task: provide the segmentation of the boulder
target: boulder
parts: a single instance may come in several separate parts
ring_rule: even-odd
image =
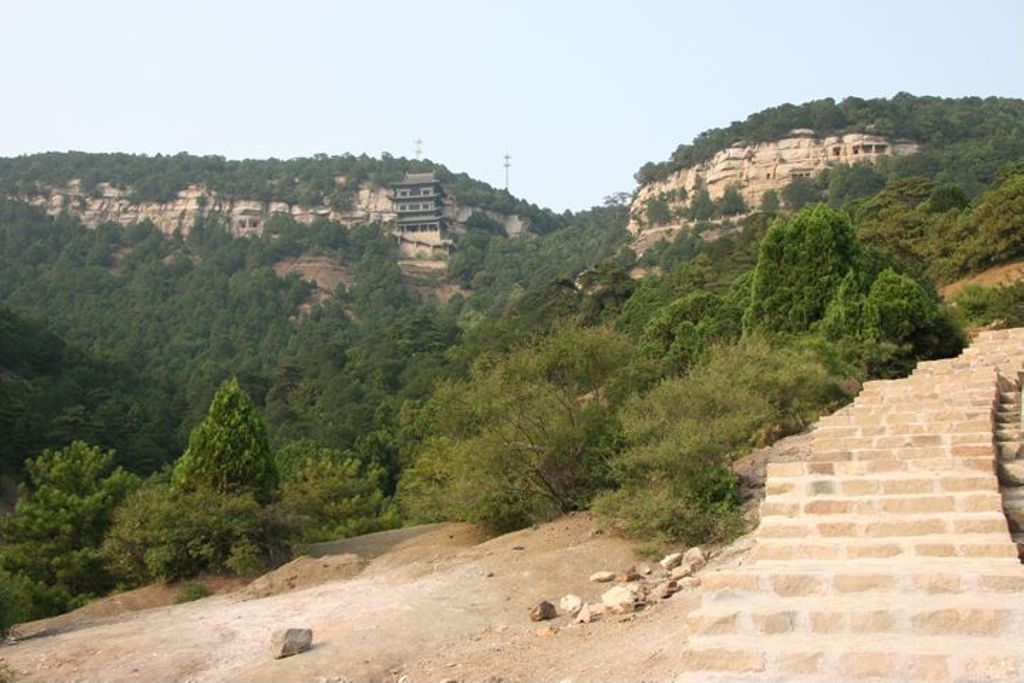
[[[577,623],[582,623],[584,624],[592,622],[596,616],[589,603],[584,603],[575,615],[574,622]]]
[[[689,576],[693,573],[693,567],[689,564],[683,564],[672,569],[669,575],[669,579],[677,580],[685,578]]]
[[[570,615],[576,615],[583,606],[584,602],[581,597],[573,594],[567,594],[561,598],[559,606],[562,611]]]
[[[675,594],[679,590],[677,582],[674,580],[669,580],[658,584],[650,591],[650,597],[656,600],[663,600],[668,598]]]
[[[271,640],[271,650],[274,658],[278,659],[295,655],[310,649],[312,642],[312,630],[307,628],[289,628],[279,630],[274,633]]]
[[[642,600],[641,588],[636,584],[627,583],[615,586],[602,594],[601,599],[604,606],[608,609],[615,613],[624,614],[629,613],[634,611],[638,602]]]
[[[704,553],[700,547],[693,547],[686,551],[682,559],[683,562],[690,565],[695,572],[706,564],[706,558]]]
[[[683,558],[683,553],[679,552],[666,555],[659,563],[665,570],[670,570],[680,565]]]
[[[608,571],[599,571],[590,575],[589,580],[592,582],[599,582],[603,583],[612,581],[615,577],[615,573]]]
[[[529,616],[532,621],[541,621],[551,619],[557,615],[557,611],[554,605],[547,601],[542,601],[529,608]]]

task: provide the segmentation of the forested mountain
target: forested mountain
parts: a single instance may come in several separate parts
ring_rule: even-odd
[[[832,97],[797,105],[785,104],[753,114],[743,121],[702,132],[690,144],[680,144],[667,161],[646,163],[636,174],[637,183],[643,184],[662,179],[677,170],[706,161],[715,154],[738,142],[753,143],[782,139],[795,130],[806,129],[821,137],[852,132],[866,132],[896,140],[912,140],[925,146],[919,153],[892,160],[891,168],[884,169],[887,175],[925,177],[940,183],[956,183],[971,197],[992,182],[1000,165],[1024,158],[1024,100],[995,97],[940,98],[915,96],[901,92],[892,98],[864,99],[850,96],[837,103]]]
[[[430,294],[430,286],[400,273],[393,239],[374,225],[349,229],[324,221],[305,227],[285,216],[274,218],[263,236],[236,240],[217,222],[195,224],[188,239],[165,236],[146,223],[124,228],[110,224],[89,231],[68,216],[50,218],[37,209],[12,201],[0,201],[0,299],[90,355],[133,374],[135,385],[148,387],[142,413],[159,412],[160,424],[148,424],[150,446],[141,451],[117,448],[126,461],[144,472],[176,458],[190,429],[201,415],[219,381],[234,374],[261,404],[267,402],[274,438],[322,436],[331,446],[350,447],[360,434],[392,422],[399,405],[383,406],[408,385],[423,393],[444,364],[443,353],[460,335],[499,313],[516,293],[576,273],[613,254],[623,241],[620,212],[600,209],[565,219],[566,227],[544,236],[511,240],[485,221],[472,221],[449,265],[449,280],[467,292],[441,307]],[[300,255],[316,255],[352,274],[353,283],[310,310],[312,286],[294,274],[279,278],[273,266]],[[5,460],[7,471],[16,471],[20,460],[55,442],[38,432],[39,440],[21,445],[21,457]],[[92,429],[77,435],[104,446],[122,446]],[[294,385],[300,378],[318,385],[297,397]],[[337,415],[321,421],[316,415],[326,410]]]
[[[32,194],[43,188],[63,187],[76,180],[87,194],[97,195],[102,183],[130,189],[129,198],[133,201],[167,202],[191,185],[199,185],[226,196],[264,201],[348,209],[358,189],[365,183],[382,187],[399,180],[407,173],[433,172],[450,194],[465,204],[480,206],[498,212],[519,214],[528,219],[534,233],[543,234],[565,226],[562,217],[461,173],[453,173],[443,166],[429,161],[398,158],[385,154],[379,159],[361,155],[330,156],[323,154],[310,158],[254,160],[229,160],[219,156],[196,156],[185,153],[152,156],[118,153],[53,152],[0,159],[0,196],[12,197]]]
[[[742,528],[734,457],[803,427],[845,401],[860,380],[904,374],[920,359],[955,355],[969,325],[1022,322],[1022,288],[970,289],[952,303],[940,301],[934,285],[1024,257],[1024,172],[1018,100],[943,100],[904,97],[784,106],[703,136],[671,163],[692,162],[738,137],[758,138],[803,125],[831,131],[869,124],[892,135],[916,135],[925,146],[912,168],[856,164],[810,180],[807,200],[732,213],[715,241],[690,232],[651,248],[639,261],[629,249],[624,202],[559,216],[518,203],[509,210],[533,212],[534,234],[511,238],[483,215],[469,221],[443,271],[429,277],[400,268],[394,238],[374,223],[349,228],[323,219],[306,226],[283,214],[268,221],[261,234],[236,239],[216,216],[197,221],[186,236],[164,234],[149,224],[84,226],[65,213],[54,217],[18,201],[0,201],[0,431],[14,435],[0,465],[24,478],[18,513],[0,519],[0,606],[23,616],[63,610],[113,587],[210,571],[256,572],[307,542],[421,521],[458,518],[506,530],[589,507],[608,528],[656,542],[681,538],[693,543],[729,538]],[[118,182],[154,198],[196,181],[227,192],[332,202],[336,174],[364,174],[381,182],[405,170],[432,168],[458,192],[479,192],[482,207],[516,199],[420,162],[333,157],[291,162],[237,162],[184,156],[152,159],[122,155],[41,155],[0,162],[5,191],[16,194],[32,183]],[[344,271],[346,280],[328,297],[314,297],[312,284],[274,267],[299,257],[317,258]],[[54,499],[63,501],[62,516],[48,514]]]

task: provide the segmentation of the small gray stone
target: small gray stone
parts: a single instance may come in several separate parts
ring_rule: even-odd
[[[310,649],[312,642],[312,630],[307,628],[290,628],[277,631],[273,634],[271,645],[273,657],[278,659],[295,655]]]
[[[554,605],[547,601],[542,601],[529,608],[529,616],[532,621],[541,621],[551,619],[557,616],[557,611]]]
[[[665,570],[670,570],[678,566],[682,561],[683,557],[683,553],[677,552],[665,556],[659,563]]]
[[[650,594],[650,597],[656,600],[663,600],[669,598],[678,591],[677,581],[673,580],[668,580],[657,585],[653,588]]]

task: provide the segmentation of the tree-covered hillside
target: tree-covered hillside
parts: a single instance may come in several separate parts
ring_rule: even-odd
[[[851,132],[868,132],[896,139],[907,139],[923,144],[925,148],[918,154],[891,160],[891,173],[896,176],[923,176],[941,183],[958,183],[971,197],[990,183],[1001,165],[1024,158],[1024,100],[994,97],[941,98],[915,96],[901,92],[892,98],[863,99],[851,96],[839,102],[829,98],[797,105],[785,104],[753,114],[741,122],[734,122],[727,127],[711,129],[700,134],[689,144],[680,144],[667,161],[646,163],[635,175],[637,182],[643,184],[662,179],[679,169],[700,164],[736,142],[756,143],[784,138],[794,129],[811,129],[820,137]]]
[[[167,202],[190,185],[201,185],[229,197],[276,201],[309,206],[329,206],[340,211],[349,209],[355,193],[363,183],[385,186],[402,178],[405,173],[433,172],[448,192],[462,203],[508,214],[517,214],[527,219],[533,232],[543,234],[567,225],[563,217],[461,173],[453,173],[442,165],[426,160],[412,160],[384,154],[379,159],[364,155],[318,155],[308,158],[253,160],[229,160],[219,156],[196,156],[185,153],[152,156],[120,153],[52,152],[0,159],[0,196],[12,197],[33,194],[41,188],[63,187],[73,180],[81,181],[83,192],[96,193],[101,182],[132,189],[132,200]]]
[[[976,189],[950,182],[941,171],[913,177],[863,165],[833,170],[807,185],[799,208],[791,197],[755,213],[735,214],[713,242],[691,233],[652,248],[639,262],[624,248],[626,213],[621,201],[559,219],[547,234],[512,239],[483,217],[472,218],[441,278],[460,292],[441,300],[400,270],[394,240],[376,225],[300,224],[285,216],[273,217],[259,237],[234,239],[216,218],[195,225],[188,238],[163,235],[148,224],[87,229],[65,214],[55,219],[17,201],[0,201],[0,431],[14,436],[0,463],[23,480],[16,513],[0,517],[0,630],[13,621],[67,609],[111,589],[212,571],[249,575],[283,561],[306,543],[427,520],[469,520],[493,530],[518,528],[576,510],[591,509],[604,527],[652,543],[725,541],[743,529],[739,479],[732,463],[751,449],[800,430],[847,400],[863,379],[904,375],[918,360],[953,355],[966,343],[965,327],[1024,321],[1024,288],[970,289],[952,303],[941,301],[934,285],[1024,257],[1024,168],[1009,162]],[[315,256],[346,270],[352,282],[315,304],[309,283],[275,274],[274,266],[299,256]],[[985,139],[943,147],[952,167],[980,169],[1005,153],[1002,123]]]
[[[69,218],[51,219],[38,210],[13,201],[0,201],[0,302],[39,322],[87,354],[122,370],[122,384],[142,388],[133,421],[156,412],[162,419],[137,426],[147,448],[121,448],[125,440],[98,429],[56,431],[64,440],[46,437],[57,426],[23,431],[38,438],[20,443],[4,462],[6,471],[16,471],[21,461],[42,449],[79,437],[117,450],[135,469],[148,470],[175,458],[218,383],[228,375],[236,375],[261,403],[269,401],[274,435],[319,436],[332,446],[348,447],[372,425],[391,423],[397,406],[383,405],[410,384],[415,392],[425,392],[444,361],[441,353],[465,332],[498,314],[521,292],[557,278],[570,277],[614,253],[624,239],[619,212],[601,209],[572,217],[567,227],[545,236],[511,239],[485,225],[460,236],[465,244],[451,264],[451,278],[467,291],[442,307],[399,271],[394,241],[374,225],[349,230],[326,221],[305,227],[284,216],[274,218],[261,238],[234,239],[216,222],[196,224],[188,240],[164,236],[146,223],[126,228],[110,224],[91,231]],[[304,253],[325,258],[352,273],[354,283],[305,315],[300,307],[309,301],[312,286],[296,276],[277,277],[273,265]],[[293,384],[299,380],[316,388],[296,393]],[[97,395],[113,389],[100,380],[94,390]],[[32,411],[39,421],[58,417]],[[136,423],[124,420],[122,430]]]

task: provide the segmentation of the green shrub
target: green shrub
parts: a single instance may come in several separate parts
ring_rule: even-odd
[[[626,336],[604,328],[590,329],[566,328],[538,344],[512,352],[496,362],[484,359],[477,363],[469,381],[442,384],[425,407],[426,421],[433,425],[433,433],[427,435],[412,467],[405,471],[397,495],[404,512],[414,519],[456,519],[479,522],[499,531],[514,529],[589,505],[592,495],[609,481],[608,457],[618,446],[618,428],[614,415],[617,402],[631,390],[628,367],[632,346]]]
[[[662,542],[681,540],[689,544],[727,540],[741,529],[737,476],[730,470],[733,459],[745,453],[753,446],[766,444],[786,434],[800,430],[821,412],[844,400],[844,394],[814,350],[773,345],[761,338],[749,337],[740,342],[712,348],[708,362],[683,377],[667,380],[627,404],[621,418],[628,447],[612,457],[612,468],[620,487],[599,496],[593,506],[599,522],[630,535]]]
[[[638,347],[647,356],[658,360],[666,373],[671,374],[682,371],[702,360],[712,343],[738,338],[740,334],[742,310],[732,307],[729,300],[703,290],[693,290],[658,310],[645,327]]]
[[[650,560],[656,560],[661,558],[664,554],[662,547],[660,545],[653,543],[646,543],[634,547],[633,549],[634,555],[643,559]]]
[[[0,640],[4,637],[13,625],[29,620],[37,616],[34,612],[32,598],[36,591],[32,581],[23,575],[19,574],[12,574],[0,568]]]
[[[184,493],[174,492],[159,481],[137,490],[116,512],[114,523],[102,548],[107,564],[121,580],[129,584],[138,584],[153,580],[172,581],[189,578],[205,571],[250,574],[258,571],[280,556],[283,531],[250,493],[224,494],[205,489]]]
[[[956,295],[953,300],[957,311],[966,324],[972,327],[1016,327],[1024,325],[1024,281],[1007,285],[988,287],[972,284],[964,286]]]
[[[307,444],[303,447],[293,446],[289,449],[289,457],[298,459],[289,468],[290,475],[283,481],[278,509],[291,526],[296,540],[307,543],[342,538],[398,526],[398,520],[393,511],[387,507],[385,497],[381,489],[386,473],[383,467],[375,464],[366,465],[342,452]]]
[[[211,595],[211,591],[202,584],[196,581],[185,581],[174,598],[174,604],[179,604],[194,601]]]

